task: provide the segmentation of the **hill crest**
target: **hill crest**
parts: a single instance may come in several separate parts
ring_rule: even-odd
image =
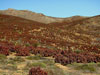
[[[10,8],[6,9],[8,10],[0,10],[0,14],[10,15],[19,17],[31,20],[39,22],[48,24],[49,23],[59,22],[68,21],[80,19],[86,18],[87,17],[78,16],[74,16],[66,18],[59,18],[55,17],[47,16],[41,13],[37,13],[27,10],[18,10]]]

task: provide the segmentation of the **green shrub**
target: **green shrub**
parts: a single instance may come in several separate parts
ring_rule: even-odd
[[[97,63],[97,66],[100,67],[100,63]]]
[[[82,50],[76,49],[78,50],[73,51],[78,54],[83,52],[83,50]]]
[[[11,60],[15,61],[13,62],[24,62],[25,60],[19,56],[17,56]]]
[[[8,57],[2,54],[0,54],[0,60],[3,60],[7,58]]]
[[[46,64],[41,62],[38,62],[34,63],[27,63],[25,68],[28,69],[32,67],[40,67],[45,68],[46,66]]]
[[[30,43],[26,43],[25,45],[26,47],[30,46]]]
[[[64,70],[55,65],[51,65],[53,66],[50,66],[46,69],[48,73],[48,75],[71,75],[64,72],[65,71],[62,71]]]
[[[33,44],[34,47],[38,47],[40,44],[41,43],[37,43]]]
[[[16,72],[17,68],[17,65],[5,65],[1,66],[1,69],[6,70],[4,69],[9,70],[15,70]]]
[[[1,65],[6,64],[7,64],[7,59],[6,61],[7,58],[8,57],[2,54],[0,54],[0,64],[3,64]]]
[[[86,64],[82,64],[84,65],[80,65],[76,67],[77,70],[81,70],[86,71],[95,72],[96,70],[94,66],[92,65]]]
[[[38,60],[42,58],[43,57],[39,54],[38,54],[34,56],[28,56],[27,59],[30,60]]]
[[[46,60],[42,62],[50,66],[55,64],[54,60]]]
[[[12,60],[8,60],[8,62],[6,63],[10,64],[14,64],[17,63]]]
[[[17,66],[15,65],[10,65],[6,67],[6,69],[11,70],[17,70]]]
[[[46,66],[46,64],[45,63],[37,62],[38,63],[33,63],[32,66],[36,67],[40,67],[45,68]]]

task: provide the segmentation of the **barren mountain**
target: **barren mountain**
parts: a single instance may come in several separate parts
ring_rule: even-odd
[[[48,24],[47,23],[59,22],[68,21],[66,22],[71,21],[81,19],[87,18],[85,17],[79,16],[75,16],[67,18],[59,18],[55,17],[45,16],[44,14],[32,12],[33,11],[23,10],[17,10],[9,8],[10,9],[4,10],[0,10],[0,14],[3,14],[15,16],[27,19],[39,22],[44,23]]]

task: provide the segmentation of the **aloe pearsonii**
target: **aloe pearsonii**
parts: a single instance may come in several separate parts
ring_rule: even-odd
[[[45,70],[40,69],[40,67],[36,67],[38,68],[31,68],[29,72],[29,75],[48,75],[47,72],[43,71]]]

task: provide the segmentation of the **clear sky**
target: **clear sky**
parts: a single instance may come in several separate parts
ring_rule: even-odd
[[[48,16],[59,17],[68,17],[77,15],[84,16],[91,16],[100,15],[100,0],[0,0],[0,10],[9,9],[7,8],[12,8],[20,10],[24,10],[25,9],[33,11],[38,13],[42,13]]]

